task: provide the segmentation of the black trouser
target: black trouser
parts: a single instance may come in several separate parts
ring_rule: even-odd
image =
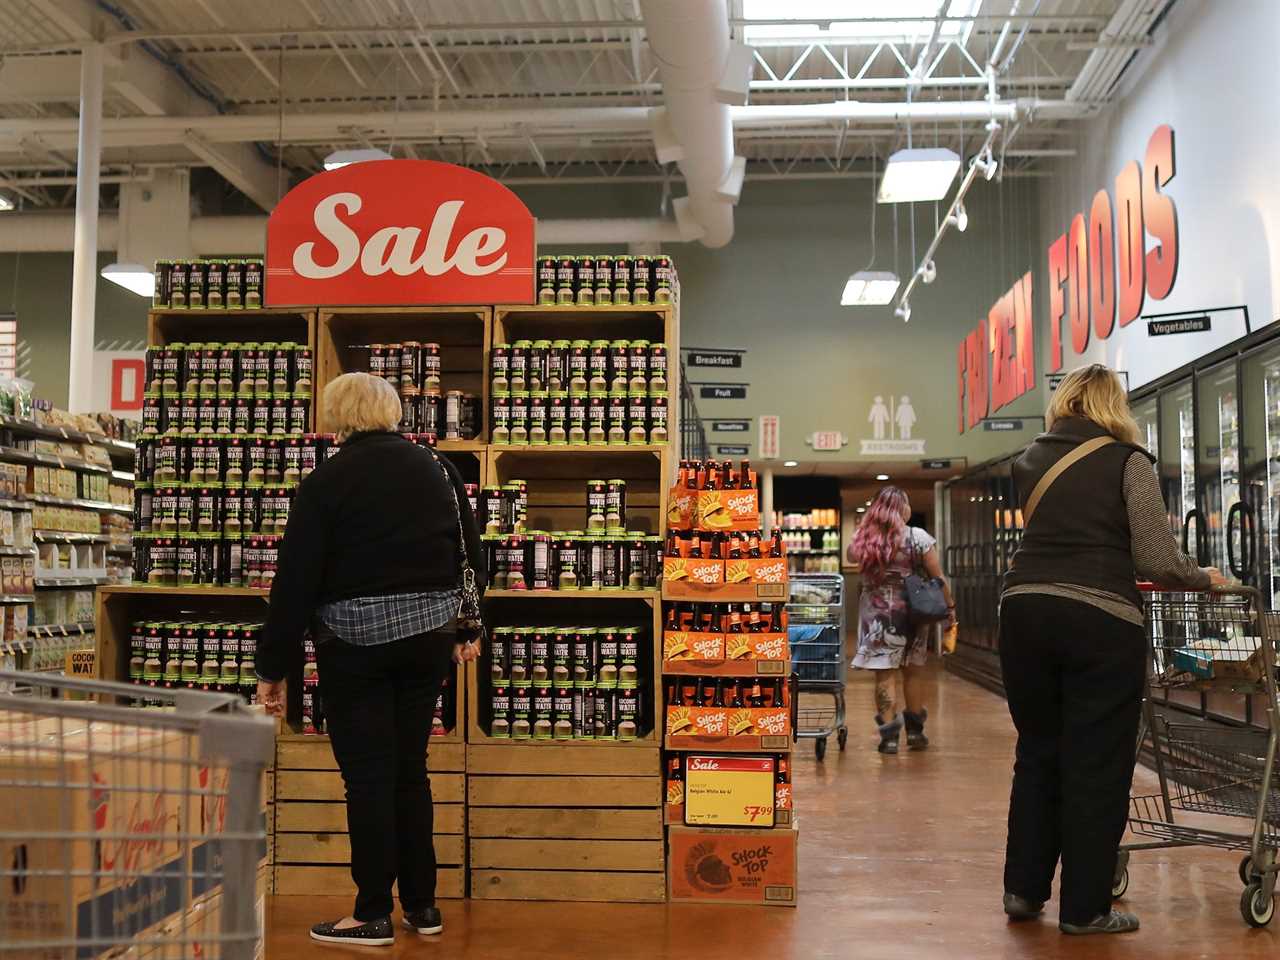
[[[427,772],[427,749],[435,705],[451,663],[454,635],[436,632],[379,645],[355,646],[332,637],[317,644],[319,679],[328,732],[346,789],[352,877],[358,889],[353,917],[365,922],[392,915],[392,886],[398,882],[401,903],[407,913],[434,905],[436,879],[432,803]]]
[[[1062,861],[1060,920],[1082,925],[1111,910],[1110,894],[1119,844],[1125,831],[1145,677],[1146,647],[1143,629],[1082,602],[1048,596],[1018,595],[1003,600],[1000,627],[1000,655],[1009,709],[1018,732],[1004,881],[1006,891],[1040,903],[1049,899],[1056,863]]]

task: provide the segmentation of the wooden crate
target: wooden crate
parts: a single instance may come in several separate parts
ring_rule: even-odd
[[[345,792],[327,736],[285,735],[277,741],[276,801],[274,811],[275,892],[284,895],[345,895],[355,892],[349,873],[350,851],[346,820]],[[465,748],[462,743],[434,737],[427,750],[434,809],[434,845],[439,865],[438,896],[461,897],[465,892],[466,853]]]
[[[467,796],[472,898],[504,900],[569,900],[659,902],[665,899],[665,863],[658,750],[655,744],[628,746],[616,744],[503,744],[491,743],[468,744]]]

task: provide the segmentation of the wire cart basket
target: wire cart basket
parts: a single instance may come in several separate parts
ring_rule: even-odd
[[[1278,738],[1277,720],[1276,641],[1280,614],[1264,613],[1257,589],[1234,587],[1204,592],[1172,592],[1144,589],[1145,616],[1151,653],[1148,675],[1149,689],[1197,689],[1267,697],[1267,728],[1221,728],[1194,721],[1176,722],[1156,714],[1149,695],[1143,711],[1160,787],[1160,795],[1131,797],[1129,830],[1147,840],[1120,846],[1112,892],[1117,899],[1127,891],[1129,854],[1134,851],[1199,845],[1246,852],[1238,870],[1245,887],[1239,907],[1245,921],[1256,928],[1268,925],[1274,914],[1280,840],[1280,803],[1274,769]]]
[[[0,690],[29,689],[31,694],[0,693],[0,960],[79,960],[83,958],[173,960],[195,957],[246,960],[262,955],[263,905],[256,880],[267,849],[263,775],[273,753],[274,723],[251,712],[237,695],[153,688],[146,691],[161,709],[134,707],[137,686],[28,673],[0,672]]]
[[[795,574],[790,578],[789,639],[793,669],[798,685],[796,737],[815,739],[815,756],[821,761],[825,756],[828,737],[835,733],[841,752],[845,749],[848,735],[844,687],[845,666],[844,657],[845,634],[844,583],[842,576],[826,574]]]

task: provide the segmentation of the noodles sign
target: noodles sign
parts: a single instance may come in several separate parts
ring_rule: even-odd
[[[513,192],[489,177],[453,164],[416,160],[381,160],[356,163],[311,177],[289,192],[271,214],[267,227],[265,299],[266,306],[530,303],[534,301],[534,218]]]
[[[1049,288],[1050,373],[1063,370],[1063,320],[1069,325],[1072,349],[1076,355],[1086,352],[1091,334],[1103,341],[1141,315],[1146,297],[1159,301],[1169,296],[1177,275],[1179,252],[1177,216],[1172,199],[1161,191],[1175,176],[1175,140],[1172,128],[1163,124],[1150,135],[1143,164],[1131,160],[1115,178],[1115,203],[1105,188],[1097,191],[1088,210],[1076,213],[1068,228],[1048,248],[1047,269]],[[960,345],[957,358],[960,433],[972,427],[1034,387],[1034,362],[1032,279],[1029,271],[999,300]]]

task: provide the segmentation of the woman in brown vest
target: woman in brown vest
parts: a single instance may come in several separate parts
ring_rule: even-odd
[[[1009,708],[1018,733],[1004,882],[1004,910],[1013,921],[1037,918],[1049,896],[1055,869],[1061,859],[1059,929],[1068,934],[1119,933],[1138,929],[1138,917],[1111,909],[1111,888],[1118,847],[1125,829],[1148,653],[1137,578],[1197,591],[1223,580],[1217,570],[1199,567],[1179,549],[1169,523],[1152,457],[1139,444],[1139,434],[1119,378],[1107,367],[1097,364],[1071,372],[1056,390],[1047,414],[1047,428],[1014,463],[1013,473],[1024,515],[1025,532],[1006,578],[1001,603],[1000,652]]]

